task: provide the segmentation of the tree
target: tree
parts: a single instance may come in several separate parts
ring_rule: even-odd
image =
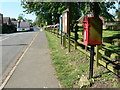
[[[39,15],[37,16],[35,21],[38,26],[45,21],[43,20],[42,19],[42,15]]]
[[[101,2],[100,5],[101,11],[100,15],[104,17],[107,21],[114,21],[115,16],[114,16],[108,12],[110,9],[114,9],[117,10],[114,5],[115,5],[115,2],[108,2],[104,3],[106,2]]]
[[[120,19],[120,11],[117,11],[116,14],[117,18]]]
[[[18,20],[22,21],[20,20],[24,20],[24,14],[21,13],[20,15],[19,13]]]
[[[14,18],[11,18],[12,21],[18,21]]]
[[[38,17],[42,17],[38,19],[41,19],[42,21],[40,22],[48,22],[48,24],[58,23],[59,22],[59,18],[63,11],[69,7],[67,6],[69,6],[71,11],[71,20],[77,20],[80,16],[85,15],[89,12],[92,11],[92,13],[95,15],[93,16],[98,16],[100,15],[106,18],[107,20],[112,21],[114,18],[114,16],[109,13],[108,12],[109,9],[114,8],[115,8],[114,5],[116,3],[112,2],[98,2],[94,3],[88,2],[69,2],[69,5],[67,5],[65,2],[38,2],[40,3],[36,2],[22,2],[22,5],[25,10],[26,13],[35,13]]]
[[[32,23],[32,20],[30,19],[26,19],[25,17],[25,21],[31,23]]]
[[[104,17],[107,21],[113,21],[115,17],[108,12],[110,9],[114,9],[117,10],[114,5],[115,5],[115,2],[84,2],[86,3],[82,3],[84,4],[80,6],[82,6],[81,9],[82,7],[81,12],[83,15],[86,15],[91,12],[91,15],[92,13],[94,17],[95,15],[95,17],[100,15],[100,16]]]
[[[27,9],[25,11],[25,12],[30,13],[34,12],[37,16],[41,16],[43,18],[41,20],[45,21],[43,22],[48,22],[48,24],[52,24],[55,23],[55,24],[59,22],[59,18],[62,13],[66,8],[67,10],[66,4],[65,6],[65,2],[53,2],[55,3],[47,2],[38,2],[40,3],[32,2],[23,2],[22,4],[23,8]],[[80,14],[77,13],[79,13],[79,9],[78,6],[80,6],[76,3],[71,3],[73,7],[72,10],[72,14],[74,15],[73,19],[77,19]]]

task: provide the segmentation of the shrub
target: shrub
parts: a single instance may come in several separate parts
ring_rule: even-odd
[[[2,33],[12,33],[17,31],[15,25],[12,24],[12,25],[3,24],[2,31]]]

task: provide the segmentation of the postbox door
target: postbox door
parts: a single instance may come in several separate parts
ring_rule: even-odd
[[[90,27],[88,28],[90,29],[89,32],[89,45],[93,45],[102,44],[102,21],[100,19],[95,17],[90,17],[92,18],[89,18]]]
[[[89,37],[89,25],[88,18],[86,16],[84,19],[84,23],[83,21],[84,25],[84,35],[83,33],[84,37],[83,35],[83,41],[85,45],[88,45]]]

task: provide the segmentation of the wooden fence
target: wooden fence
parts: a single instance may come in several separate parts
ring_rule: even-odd
[[[66,34],[61,31],[57,28],[50,28],[52,27],[45,28],[45,30],[50,32],[54,34],[59,38],[61,39],[61,45],[64,45],[62,46],[66,48],[67,47],[68,47],[68,51],[70,51],[70,49],[71,45],[75,47],[74,48],[79,50],[83,53],[87,55],[86,56],[90,57],[90,46],[86,46],[84,45],[82,40],[83,36],[82,33],[83,31],[83,27],[79,27],[76,23],[71,29],[70,32],[70,36],[69,38],[68,34]],[[101,65],[118,76],[119,78],[120,76],[120,62],[119,64],[120,60],[119,62],[120,58],[120,53],[116,52],[110,48],[106,47],[111,44],[105,43],[101,44],[103,45],[96,45],[95,49],[95,53],[94,60],[97,62],[95,62],[97,66]]]

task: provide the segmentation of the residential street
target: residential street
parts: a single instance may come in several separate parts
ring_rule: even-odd
[[[80,89],[85,88],[102,88],[100,89],[109,88],[120,88],[120,0],[107,0],[103,1],[89,0],[61,0],[59,1],[55,0],[51,1],[47,0],[16,0],[0,0],[0,62],[0,90],[15,89],[25,89],[34,88],[61,89],[72,89],[76,88]]]
[[[29,44],[32,39],[36,34],[39,30],[35,29],[35,31],[29,32],[20,32],[8,34],[2,34],[0,37],[1,37],[0,42],[0,46],[2,49],[2,63],[0,63],[1,64],[0,66],[2,66],[2,74],[3,78],[6,77],[6,76],[17,60],[21,55],[24,51],[25,49]]]
[[[4,88],[59,88],[59,82],[56,77],[54,69],[52,66],[50,55],[50,53],[48,47],[48,43],[46,37],[45,32],[41,30],[40,29],[38,33],[37,31],[37,35],[36,32],[27,32],[30,34],[25,34],[24,39],[25,37],[28,41],[26,42],[30,42],[31,39],[29,39],[27,38],[30,37],[32,38],[35,34],[35,36],[33,40],[33,42],[27,51],[24,55],[20,62],[16,68],[15,72],[13,74],[9,79]],[[23,41],[24,43],[21,44],[24,46],[19,47],[23,49],[23,47],[29,46]],[[19,50],[20,53],[23,50]],[[25,36],[29,36],[27,37],[26,38]],[[17,45],[16,48],[17,50]]]

